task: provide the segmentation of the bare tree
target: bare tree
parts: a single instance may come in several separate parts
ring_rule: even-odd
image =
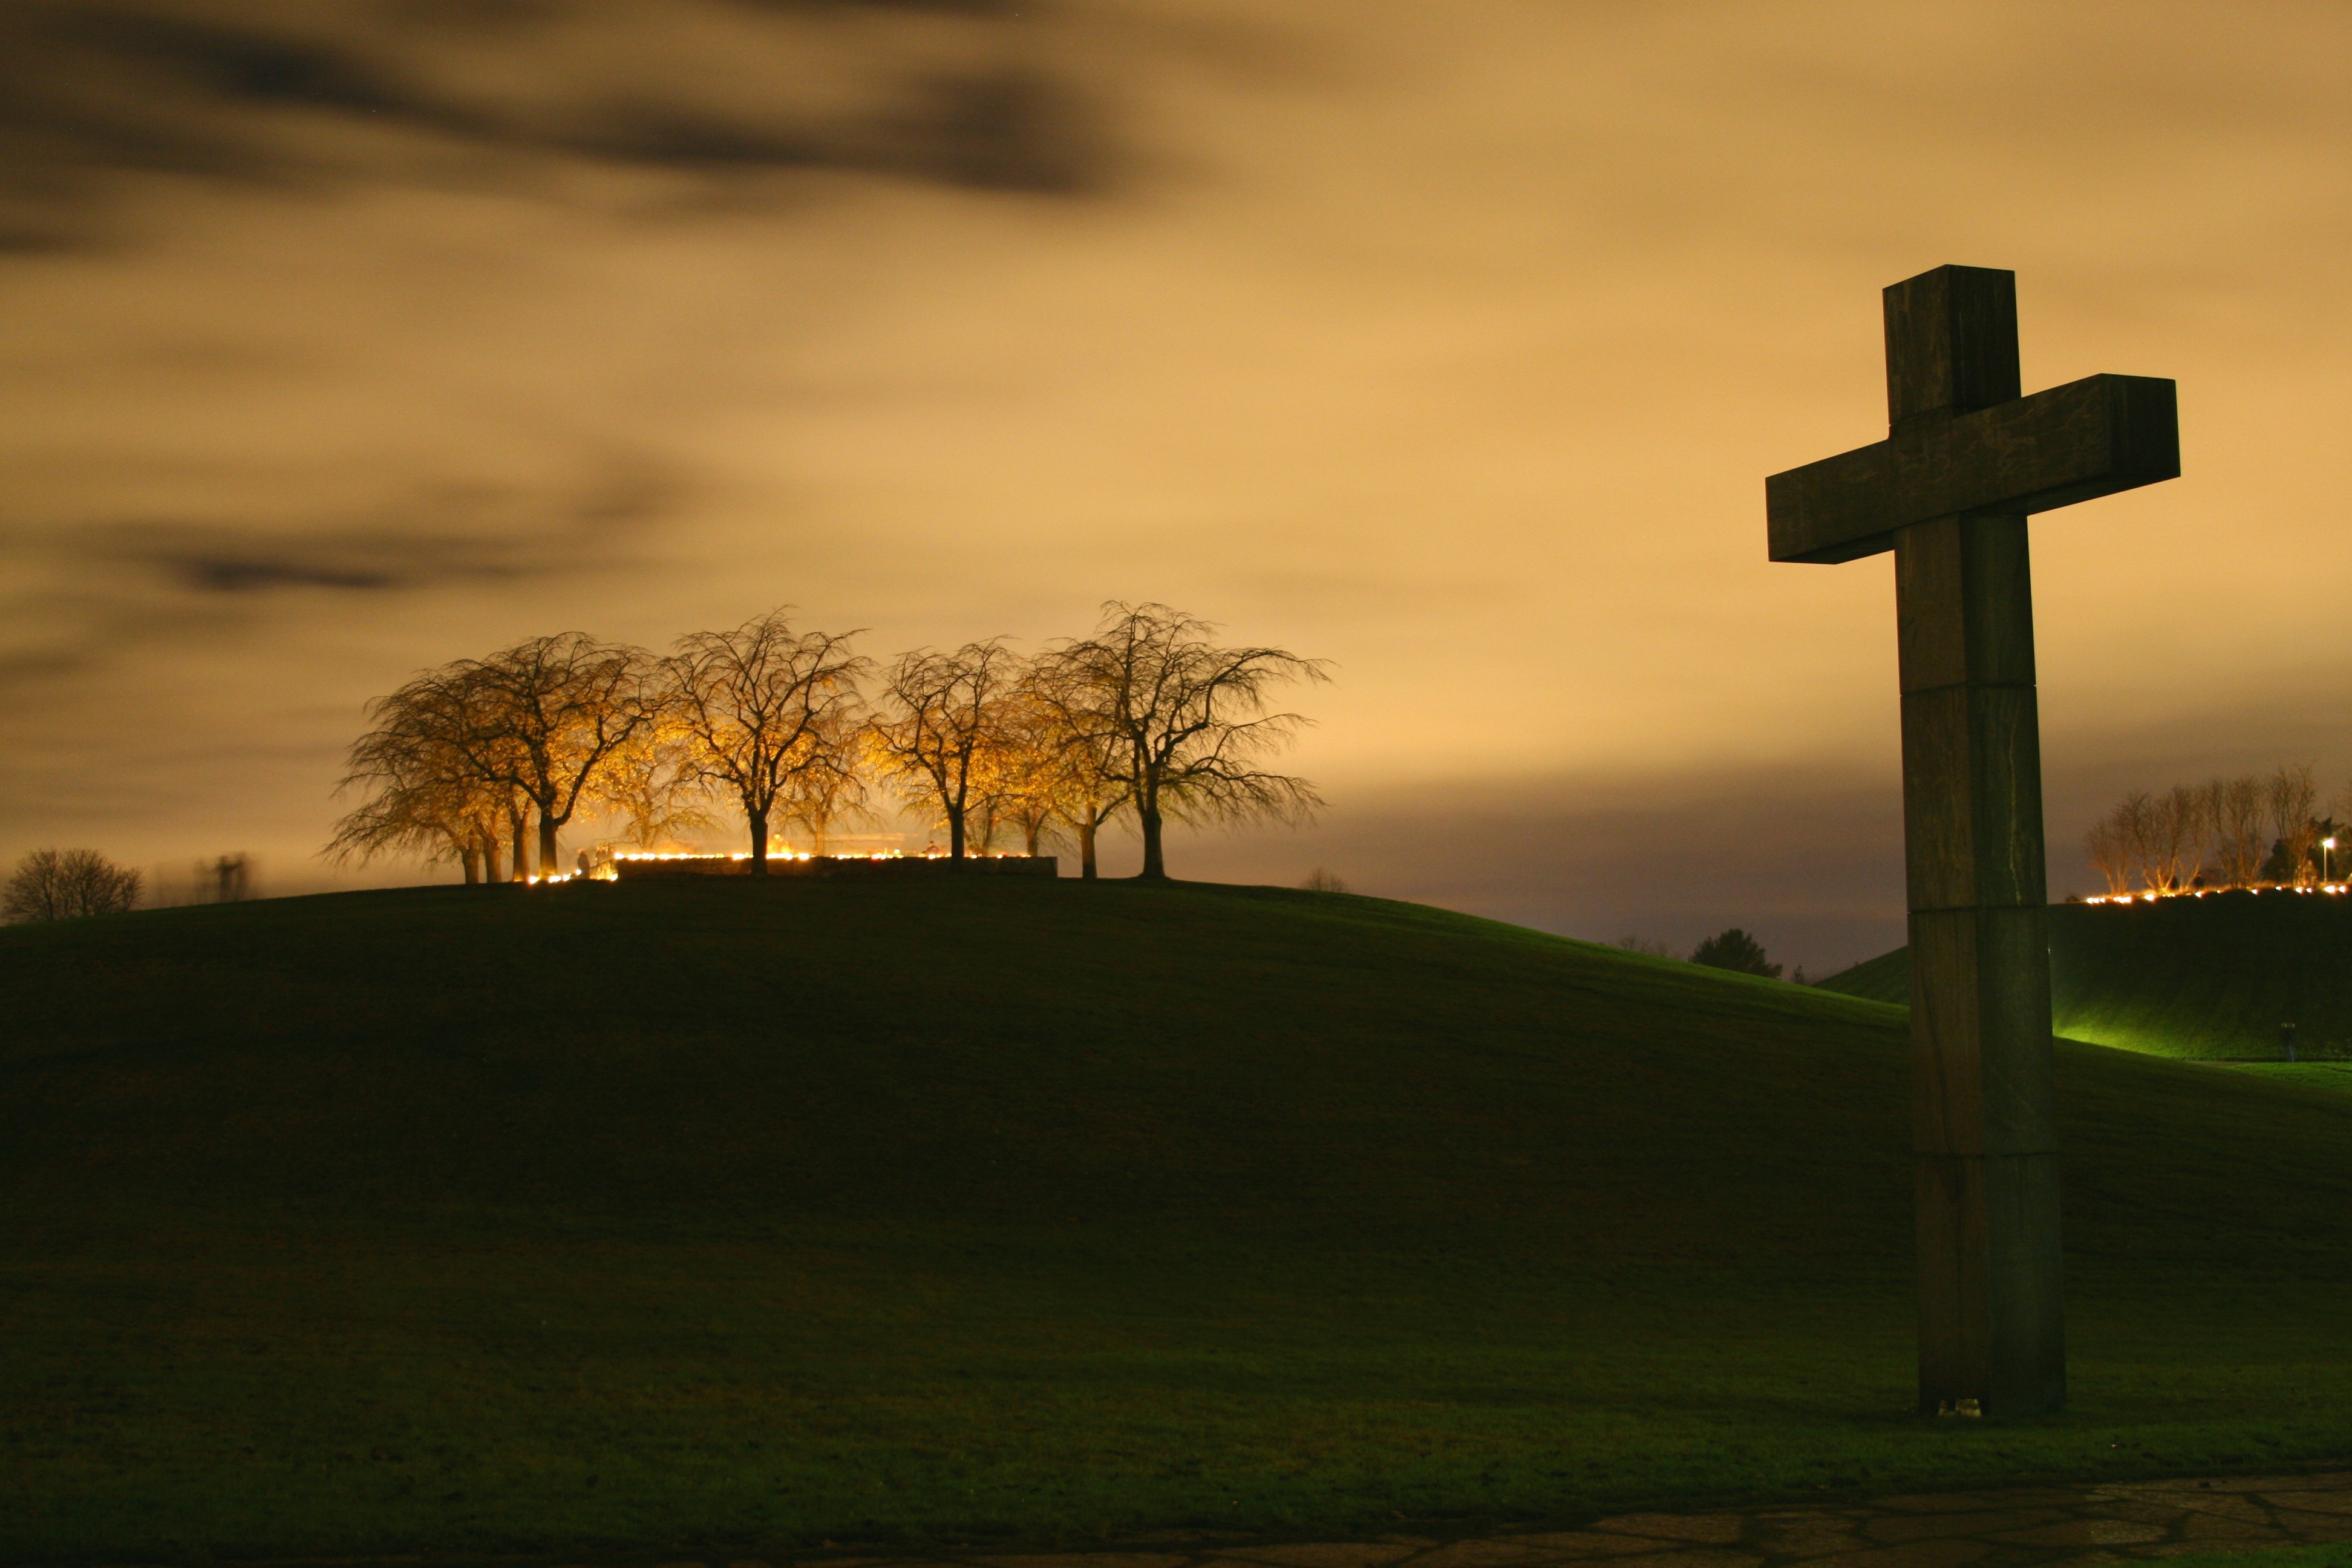
[[[2085,836],[2083,847],[2090,863],[2105,879],[2109,895],[2123,895],[2129,889],[2133,862],[2114,812],[2097,821]]]
[[[2275,842],[2273,849],[2280,866],[2279,881],[2294,886],[2311,885],[2316,879],[2317,868],[2312,863],[2312,850],[2317,840],[2315,766],[2306,763],[2279,765],[2266,784],[2267,816]]]
[[[137,870],[118,867],[96,851],[40,849],[26,855],[15,868],[0,895],[0,917],[15,924],[123,912],[137,907],[142,889],[142,877]]]
[[[378,722],[352,743],[337,795],[363,790],[366,798],[341,820],[323,854],[338,863],[362,862],[383,854],[414,853],[457,860],[466,883],[498,879],[499,837],[517,798],[511,785],[490,781],[452,738],[432,705],[411,702],[397,693],[369,704],[369,715]]]
[[[989,745],[983,750],[983,802],[991,816],[1021,830],[1024,854],[1035,858],[1056,831],[1059,798],[1067,760],[1067,739],[1059,711],[1045,694],[1038,678],[1042,665],[1024,672],[1024,679],[1005,698]]]
[[[360,863],[385,854],[414,853],[429,859],[450,858],[460,864],[464,881],[470,886],[482,879],[486,850],[495,865],[496,819],[478,818],[468,810],[474,804],[463,785],[394,782],[383,785],[339,821],[323,855],[340,864]],[[199,875],[215,869],[200,863]]]
[[[2210,858],[2213,867],[2213,884],[2218,887],[2230,887],[2230,845],[2227,834],[2227,782],[2217,777],[2192,787],[2203,829],[2202,855]]]
[[[794,633],[782,607],[747,622],[731,632],[693,634],[680,639],[663,664],[667,697],[688,740],[691,769],[708,786],[730,794],[750,826],[751,874],[765,876],[772,815],[802,773],[835,767],[839,761],[836,737],[859,702],[858,683],[872,665],[850,650],[849,634]]]
[[[587,801],[612,755],[651,721],[653,702],[647,689],[647,658],[641,650],[571,633],[529,640],[479,660],[463,660],[420,676],[384,700],[460,756],[477,779],[509,787],[522,797],[513,812],[517,878],[526,875],[520,824],[525,805],[538,812],[538,870],[542,877],[556,874],[558,833]]]
[[[882,709],[871,729],[877,759],[905,800],[935,811],[949,827],[950,858],[962,859],[966,850],[967,815],[984,785],[987,753],[995,742],[1007,699],[1021,677],[1020,661],[996,639],[968,644],[950,654],[924,648],[899,656],[885,674]]]
[[[2152,891],[2179,892],[2186,888],[2201,870],[2205,828],[2200,792],[2178,784],[2162,795],[2140,797],[2147,802],[2141,808],[2143,869]]]
[[[674,841],[679,833],[714,826],[708,795],[695,770],[690,739],[677,722],[674,708],[667,708],[612,752],[593,789],[597,806],[621,820],[625,841],[639,849],[653,850]]]
[[[1322,803],[1310,783],[1260,767],[1263,757],[1291,743],[1307,721],[1297,713],[1265,711],[1270,689],[1287,680],[1327,681],[1327,663],[1273,647],[1221,646],[1211,640],[1215,626],[1162,605],[1113,602],[1105,605],[1101,625],[1091,637],[1061,645],[1047,656],[1084,732],[1101,736],[1108,775],[1126,787],[1143,841],[1142,878],[1165,879],[1162,826],[1169,817],[1183,822],[1303,821]]]
[[[2352,784],[2331,803],[2338,825],[2327,835],[2338,840],[2333,853],[2336,867],[2340,868],[2352,858],[2352,845],[2346,844],[2344,825],[2347,819],[2352,819]],[[2339,882],[2345,880],[2345,874],[2340,868],[2336,873]]]
[[[1082,879],[1091,880],[1098,878],[1097,843],[1101,830],[1129,803],[1129,790],[1123,781],[1108,773],[1099,749],[1090,745],[1066,752],[1054,798],[1055,814],[1076,837],[1080,853]]]
[[[2152,891],[2165,891],[2164,869],[2156,840],[2158,835],[2154,798],[2145,790],[2130,791],[2114,809],[2112,819],[2131,868],[2139,876],[2145,888]]]
[[[811,765],[792,775],[777,803],[782,817],[807,832],[813,856],[826,856],[829,831],[835,823],[870,821],[866,755],[872,739],[865,724],[843,710],[828,714],[813,731]]]
[[[1003,792],[993,763],[995,747],[983,747],[976,760],[973,788],[965,811],[965,848],[970,855],[984,858],[994,853],[998,836],[1008,822],[1007,798]]]
[[[1124,754],[1108,715],[1088,700],[1091,689],[1085,663],[1051,650],[1034,664],[1023,689],[1036,750],[1034,806],[1042,806],[1047,821],[1059,821],[1074,834],[1079,847],[1082,880],[1098,879],[1097,840],[1100,831],[1129,800],[1129,785],[1118,775],[1114,762]],[[1034,838],[1030,852],[1038,853]]]
[[[2205,787],[2212,806],[2221,874],[2225,886],[2249,888],[2259,881],[2267,847],[2267,837],[2263,830],[2268,799],[2263,779],[2249,774],[2225,780],[2217,778]]]

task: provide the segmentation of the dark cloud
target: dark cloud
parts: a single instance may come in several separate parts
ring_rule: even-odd
[[[79,10],[56,18],[51,26],[61,40],[82,46],[92,61],[107,58],[160,68],[196,89],[232,103],[286,104],[372,114],[388,112],[430,123],[450,123],[471,130],[467,119],[452,119],[432,103],[395,86],[388,76],[350,53],[314,42],[301,42],[215,23],[119,10]]]
[[[157,174],[268,183],[418,176],[432,148],[723,175],[831,168],[962,186],[1075,195],[1107,190],[1120,162],[1097,87],[1046,65],[1036,22],[994,4],[746,4],[741,0],[666,0],[665,5],[268,5],[242,0],[156,0],[111,6],[21,3],[0,12],[0,244],[47,248],[89,231],[118,174]]]
[[[904,84],[898,103],[856,127],[820,124],[760,124],[667,101],[604,104],[572,127],[530,139],[546,149],[677,170],[711,173],[741,170],[829,167],[918,177],[955,185],[1069,195],[1097,189],[1106,175],[1099,145],[1087,128],[1088,112],[1070,89],[1033,71],[1011,68],[937,77]]]
[[[303,588],[366,593],[415,589],[461,581],[500,581],[525,575],[534,565],[517,552],[501,552],[479,540],[380,536],[312,538],[292,542],[273,539],[239,539],[205,531],[141,528],[117,542],[117,558],[154,566],[180,585],[201,594],[249,595],[271,590]]]
[[[591,572],[611,566],[632,528],[673,510],[683,492],[679,482],[648,460],[605,464],[604,475],[566,494],[520,493],[488,484],[450,484],[386,500],[362,520],[320,518],[268,529],[145,520],[83,524],[53,536],[48,547],[68,555],[94,584],[130,574],[200,595],[247,595],[277,589],[319,589],[358,594],[423,589],[466,582],[509,582]]]
[[[110,665],[152,657],[155,648],[192,649],[236,637],[320,597],[375,605],[438,590],[486,585],[506,591],[560,586],[635,565],[646,523],[673,513],[688,492],[682,481],[647,458],[608,461],[593,478],[551,494],[475,482],[396,491],[360,514],[281,520],[267,527],[199,520],[115,519],[0,535],[0,563],[16,590],[1,597],[19,647],[0,655],[0,689],[20,703]]]

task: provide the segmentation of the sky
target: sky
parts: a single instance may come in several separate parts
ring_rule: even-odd
[[[1316,826],[1179,837],[1174,874],[1292,884],[1321,866],[1359,891],[1433,902],[1588,938],[1691,942],[1735,923],[1817,973],[1900,943],[1903,901],[1891,565],[1767,563],[1762,478],[1885,435],[1878,289],[1944,262],[2016,269],[2027,390],[2105,371],[2179,379],[2184,477],[2036,519],[2034,568],[2053,894],[2095,889],[2077,841],[2119,791],[2310,760],[2331,795],[2352,778],[2352,641],[2342,629],[2352,405],[2352,96],[2341,90],[2352,13],[2338,4],[1768,3],[835,0],[19,0],[0,22],[0,856],[86,844],[168,879],[200,856],[246,851],[269,891],[452,874],[402,865],[340,874],[316,858],[363,704],[418,669],[562,629],[658,647],[781,605],[877,655],[1002,634],[1024,647],[1091,629],[1103,600],[1160,600],[1334,666],[1293,763],[1332,803]]]

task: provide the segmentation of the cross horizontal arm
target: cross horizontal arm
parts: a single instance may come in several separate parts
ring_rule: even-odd
[[[2102,374],[1963,415],[1908,423],[1886,440],[1768,478],[1769,557],[1774,562],[1842,563],[1892,549],[1896,528],[1967,511],[2021,514],[2049,510],[2179,476],[2175,382],[2168,379]]]

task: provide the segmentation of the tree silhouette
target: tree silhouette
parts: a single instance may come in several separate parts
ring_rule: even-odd
[[[1782,974],[1782,965],[1768,962],[1765,949],[1756,938],[1737,926],[1705,940],[1693,950],[1689,963],[1774,979]]]
[[[0,917],[19,923],[124,912],[135,908],[142,895],[142,873],[116,866],[97,851],[41,849],[29,853],[16,867],[0,895]]]
[[[1103,606],[1103,621],[1093,637],[1059,645],[1045,655],[1052,689],[1059,691],[1072,735],[1099,747],[1105,778],[1120,786],[1135,811],[1143,844],[1142,878],[1166,878],[1162,834],[1167,818],[1191,823],[1307,820],[1322,801],[1307,780],[1269,772],[1258,764],[1266,754],[1289,745],[1307,721],[1297,713],[1265,711],[1271,688],[1289,680],[1327,681],[1326,664],[1277,648],[1221,646],[1211,640],[1215,626],[1163,605],[1112,602]]]

